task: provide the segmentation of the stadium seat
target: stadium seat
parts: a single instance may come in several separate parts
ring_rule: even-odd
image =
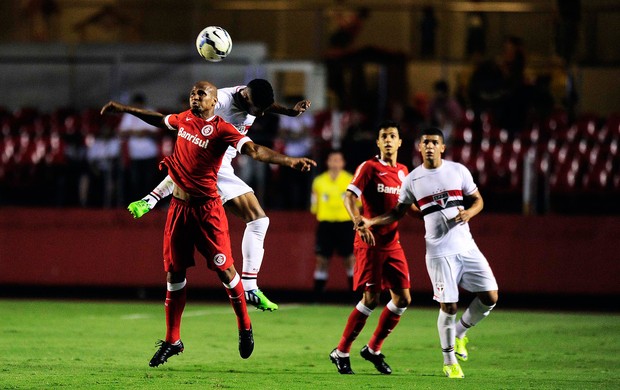
[[[16,110],[13,114],[13,116],[18,125],[31,124],[34,120],[39,114],[38,110],[33,107],[23,107]]]
[[[611,114],[608,118],[605,126],[608,130],[611,136],[613,136],[620,137],[620,114],[616,113],[615,114]]]
[[[608,188],[611,182],[611,172],[606,169],[604,164],[596,165],[583,176],[583,188],[590,190],[604,190]]]
[[[574,190],[576,188],[577,180],[577,172],[573,171],[569,166],[553,173],[550,178],[551,189],[558,192],[565,192]]]
[[[581,114],[576,121],[576,125],[578,134],[589,139],[592,139],[596,137],[599,126],[598,125],[599,119],[597,115],[588,113],[586,114]]]
[[[49,139],[49,145],[46,152],[45,161],[48,165],[59,165],[64,164],[66,160],[64,151],[65,145],[64,141],[60,133],[56,132],[51,132]]]
[[[522,132],[521,131],[520,137],[516,137],[515,140],[519,140],[522,144],[527,145],[536,144],[539,142],[540,136],[540,129],[538,125],[535,125],[527,129]]]

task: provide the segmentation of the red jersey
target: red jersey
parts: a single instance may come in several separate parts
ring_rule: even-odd
[[[368,219],[385,213],[391,210],[397,205],[402,182],[408,173],[408,169],[405,165],[397,163],[395,167],[390,166],[377,156],[362,163],[357,169],[354,177],[347,189],[356,194],[362,200],[362,215]],[[399,247],[398,221],[388,225],[374,226],[372,229],[376,244],[375,248],[389,250]],[[369,245],[363,242],[356,233],[355,247],[369,247]]]
[[[178,131],[176,144],[172,154],[164,159],[162,163],[168,168],[168,173],[176,185],[192,196],[200,197],[219,198],[217,190],[217,173],[221,165],[224,154],[229,146],[233,146],[240,152],[242,145],[251,140],[239,132],[235,127],[218,116],[214,116],[206,120],[196,116],[189,110],[178,114],[169,115],[165,117],[165,122],[169,129]]]

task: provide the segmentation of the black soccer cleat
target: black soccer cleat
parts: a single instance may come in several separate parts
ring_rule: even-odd
[[[382,354],[375,354],[371,353],[367,345],[361,349],[360,354],[364,359],[374,364],[375,368],[382,374],[391,374],[392,372],[391,368],[384,360],[385,356]]]
[[[332,350],[329,356],[331,361],[335,364],[340,374],[354,374],[351,368],[350,359],[349,357],[342,357],[338,356],[336,347],[334,350]]]
[[[253,351],[254,347],[254,343],[252,327],[250,329],[244,330],[239,330],[239,351],[241,358],[246,359],[250,357]]]
[[[180,341],[176,344],[172,344],[163,340],[159,340],[155,345],[160,347],[148,364],[151,367],[156,367],[164,363],[172,356],[178,355],[180,353],[184,351],[184,344]]]

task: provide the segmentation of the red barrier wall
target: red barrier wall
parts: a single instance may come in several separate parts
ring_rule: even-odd
[[[164,281],[161,257],[165,210],[156,210],[139,220],[133,220],[125,210],[37,209],[1,208],[0,213],[0,284],[14,285],[160,286]],[[471,228],[478,245],[491,263],[502,291],[518,293],[619,294],[620,252],[620,217],[575,217],[559,216],[527,217],[515,215],[483,214],[472,220]],[[259,280],[261,288],[299,290],[312,288],[314,234],[315,220],[311,214],[304,212],[272,212],[268,213],[271,220],[266,242],[266,254]],[[423,222],[406,217],[401,223],[401,240],[409,258],[412,272],[413,291],[431,291],[424,263]],[[188,272],[188,282],[197,287],[220,287],[214,272],[209,271],[201,258],[197,255],[197,266]],[[241,269],[240,244],[244,226],[236,217],[229,217],[236,266]],[[343,289],[347,282],[340,260],[333,259],[329,289]]]

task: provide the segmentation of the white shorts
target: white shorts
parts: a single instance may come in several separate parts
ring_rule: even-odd
[[[217,189],[223,203],[247,193],[252,192],[254,190],[242,180],[235,175],[232,165],[223,163],[220,168],[217,175]]]
[[[442,303],[456,303],[459,299],[459,286],[466,290],[474,293],[488,291],[498,290],[498,285],[488,262],[480,250],[476,247],[468,251],[459,254],[443,257],[426,258],[427,269],[433,288],[434,295],[433,299]]]

